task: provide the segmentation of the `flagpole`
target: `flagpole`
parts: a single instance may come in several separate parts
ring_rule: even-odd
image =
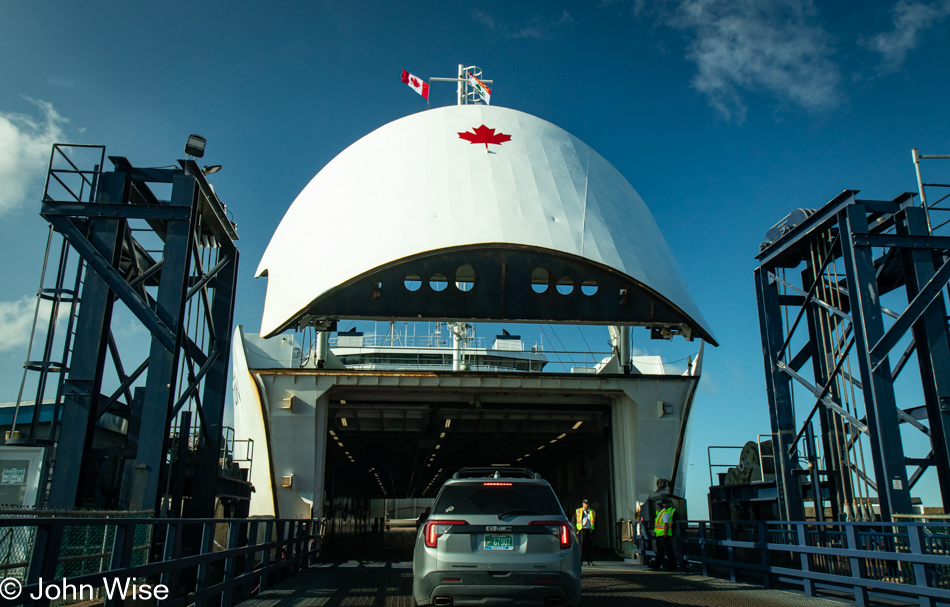
[[[460,84],[459,88],[461,89],[467,81],[467,78],[452,78],[434,77],[430,77],[428,82],[456,82]],[[488,84],[493,84],[493,79],[483,79],[482,82]],[[460,102],[459,105],[463,105],[465,104]],[[464,100],[464,96],[459,98]]]
[[[454,82],[458,83],[457,105],[465,105],[467,102],[467,96],[465,88],[468,81],[467,74],[468,70],[477,69],[477,66],[470,66],[466,67],[462,64],[459,64],[459,70],[458,77],[454,78],[436,77],[430,77],[428,82]],[[484,79],[480,81],[487,84],[493,84],[493,80],[488,79]],[[482,73],[479,68],[479,73]]]

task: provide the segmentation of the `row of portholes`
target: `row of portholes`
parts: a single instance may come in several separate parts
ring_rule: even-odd
[[[471,291],[475,284],[475,273],[473,267],[467,264],[459,267],[456,271],[454,285],[459,291],[466,292]],[[534,292],[540,294],[547,291],[551,282],[549,273],[545,268],[537,267],[532,270],[531,279],[531,287]],[[449,280],[444,274],[436,273],[429,278],[428,283],[431,290],[437,292],[445,291],[449,284]],[[555,289],[559,294],[566,295],[571,294],[575,287],[573,279],[566,277],[557,278]],[[404,280],[404,285],[407,290],[413,292],[418,291],[423,283],[422,277],[416,274],[408,274]],[[598,290],[597,282],[589,278],[583,280],[580,285],[580,292],[587,296],[594,296]]]
[[[537,267],[532,270],[531,279],[531,287],[534,292],[540,294],[547,291],[551,283],[550,274],[545,268]],[[560,295],[567,295],[572,293],[574,289],[574,281],[569,277],[561,277],[556,280],[555,289]],[[597,282],[589,278],[582,281],[580,287],[580,292],[587,296],[592,296],[597,293],[598,289]]]
[[[455,286],[459,291],[466,292],[473,290],[475,282],[475,273],[473,267],[466,264],[457,268],[455,278]],[[431,276],[428,281],[430,289],[437,292],[441,292],[447,288],[449,283],[448,278],[439,272]],[[422,285],[422,279],[419,275],[413,274],[408,274],[404,280],[404,285],[406,289],[413,292],[419,290]]]

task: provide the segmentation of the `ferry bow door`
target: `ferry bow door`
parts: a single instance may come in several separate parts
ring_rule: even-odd
[[[636,552],[635,539],[631,538],[629,533],[623,534],[623,528],[636,528],[638,497],[642,502],[646,499],[638,474],[639,462],[638,454],[639,408],[636,402],[627,394],[616,397],[611,406],[611,436],[610,454],[612,489],[615,516],[610,520],[612,527],[615,521],[619,523],[619,533],[612,528],[611,547],[626,558],[633,558]],[[647,453],[639,455],[649,457]]]

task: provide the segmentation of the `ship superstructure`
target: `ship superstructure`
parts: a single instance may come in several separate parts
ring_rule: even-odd
[[[252,514],[329,519],[367,508],[367,499],[429,496],[445,476],[466,465],[529,465],[550,480],[566,509],[589,497],[605,520],[634,520],[639,505],[658,494],[683,495],[689,417],[702,365],[702,344],[716,341],[688,291],[667,244],[642,199],[617,170],[582,141],[549,122],[513,109],[472,104],[428,110],[387,124],[354,143],[321,170],[287,211],[257,270],[269,282],[260,337],[238,330],[234,355],[235,420],[239,439],[253,439],[256,457],[269,465],[254,465]],[[609,326],[611,351],[573,363],[522,337],[535,324]],[[633,334],[661,340],[686,338],[696,347],[678,369],[653,357],[634,357]],[[485,322],[508,327],[474,339],[470,329]],[[624,551],[621,541],[608,532],[598,541]],[[360,226],[360,243],[339,226]],[[378,322],[392,323],[386,333],[366,330]],[[302,328],[310,344],[287,332]]]

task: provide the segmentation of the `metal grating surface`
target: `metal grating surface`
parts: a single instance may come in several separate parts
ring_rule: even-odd
[[[706,607],[839,607],[841,603],[825,599],[805,597],[791,592],[764,589],[698,576],[655,572],[641,568],[604,565],[584,568],[582,605],[586,607],[668,607],[672,605],[692,605]],[[352,561],[345,563],[328,563],[299,574],[279,586],[243,603],[247,607],[360,606],[412,607],[411,595],[412,577],[411,563],[375,563]]]

